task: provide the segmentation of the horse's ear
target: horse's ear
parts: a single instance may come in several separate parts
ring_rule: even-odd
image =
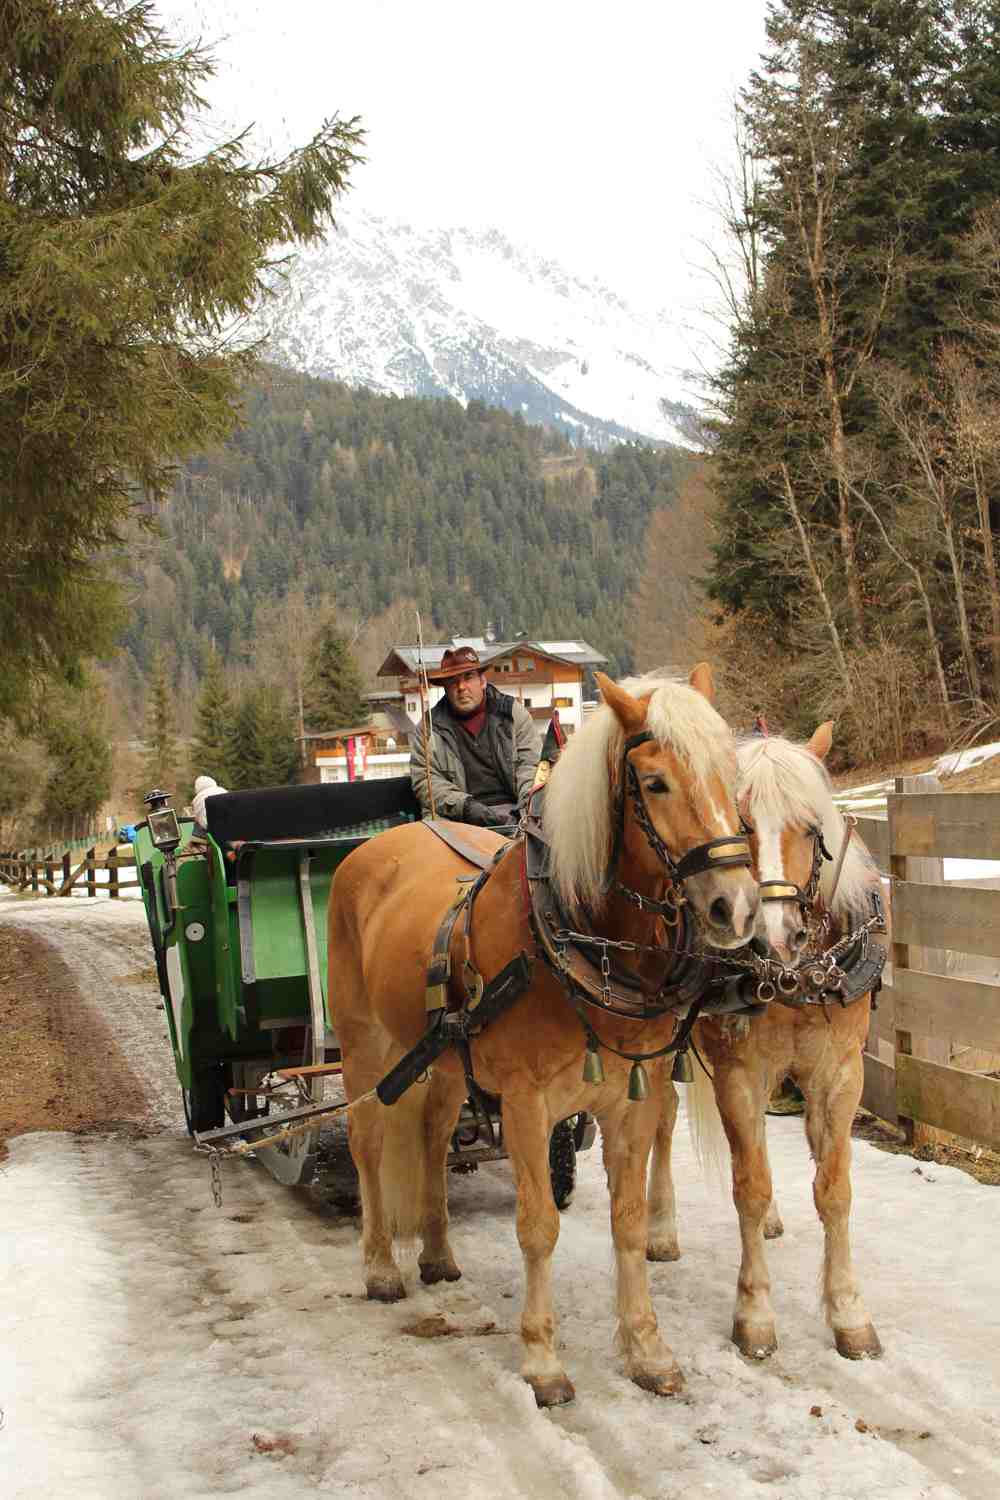
[[[635,733],[645,725],[649,695],[641,699],[635,698],[625,690],[600,671],[595,671],[595,679],[605,703],[612,709],[626,733]]]
[[[689,684],[710,702],[714,702],[714,682],[711,667],[706,661],[695,666],[689,677]]]
[[[821,761],[825,760],[832,746],[834,721],[823,722],[815,731],[806,748]]]

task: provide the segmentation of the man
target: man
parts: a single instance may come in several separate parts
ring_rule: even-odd
[[[425,813],[430,814],[432,788],[435,815],[487,827],[500,827],[516,821],[526,804],[533,785],[539,755],[534,720],[523,706],[486,681],[477,653],[469,646],[445,651],[439,670],[428,674],[428,681],[444,687],[445,696],[431,711],[430,790],[423,721],[411,736],[411,783]]]

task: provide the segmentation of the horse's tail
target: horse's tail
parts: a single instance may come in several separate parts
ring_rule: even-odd
[[[403,1242],[413,1238],[422,1230],[426,1165],[425,1115],[429,1091],[429,1082],[415,1082],[392,1106],[379,1106],[383,1119],[383,1135],[380,1171],[383,1208],[390,1231]]]
[[[721,1181],[729,1181],[729,1159],[728,1146],[711,1079],[701,1062],[700,1055],[692,1059],[694,1065],[693,1080],[686,1090],[688,1123],[695,1154],[703,1173],[718,1176]]]

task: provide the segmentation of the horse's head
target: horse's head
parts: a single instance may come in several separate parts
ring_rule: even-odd
[[[806,746],[796,745],[780,737],[752,738],[738,745],[740,809],[749,828],[754,867],[760,886],[759,933],[782,962],[794,963],[807,941],[807,914],[817,901],[827,906],[834,900],[834,914],[863,906],[868,891],[878,878],[863,845],[856,839],[849,847],[834,895],[829,886],[846,831],[842,816],[834,804],[831,783],[823,763],[832,745],[832,721],[819,726]]]
[[[598,672],[597,678],[606,706],[567,747],[549,782],[545,819],[553,854],[553,874],[562,893],[574,906],[599,907],[609,884],[615,881],[652,896],[680,886],[714,946],[730,949],[748,941],[757,909],[757,889],[750,870],[735,800],[736,761],[731,733],[712,705],[711,671],[704,663],[692,673],[689,685],[650,677],[617,684]]]

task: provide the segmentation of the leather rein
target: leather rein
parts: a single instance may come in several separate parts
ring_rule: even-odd
[[[696,1011],[745,1009],[745,1002],[734,1005],[731,998],[696,1004],[720,973],[721,956],[691,946],[697,929],[683,888],[688,878],[710,869],[751,866],[748,838],[743,833],[709,840],[675,860],[651,820],[629,752],[656,737],[645,730],[625,738],[621,787],[616,803],[614,840],[603,885],[605,891],[614,889],[643,911],[660,918],[673,937],[673,944],[647,944],[604,937],[593,930],[592,922],[572,926],[549,875],[548,851],[538,814],[533,810],[525,824],[525,871],[532,927],[540,952],[574,1003],[624,1018],[646,1020]],[[669,889],[665,900],[649,898],[625,884],[617,874],[624,834],[626,794],[630,800],[635,820],[665,873]],[[649,954],[666,961],[665,973],[658,984],[620,966],[618,956]],[[597,950],[596,961],[587,950]]]

